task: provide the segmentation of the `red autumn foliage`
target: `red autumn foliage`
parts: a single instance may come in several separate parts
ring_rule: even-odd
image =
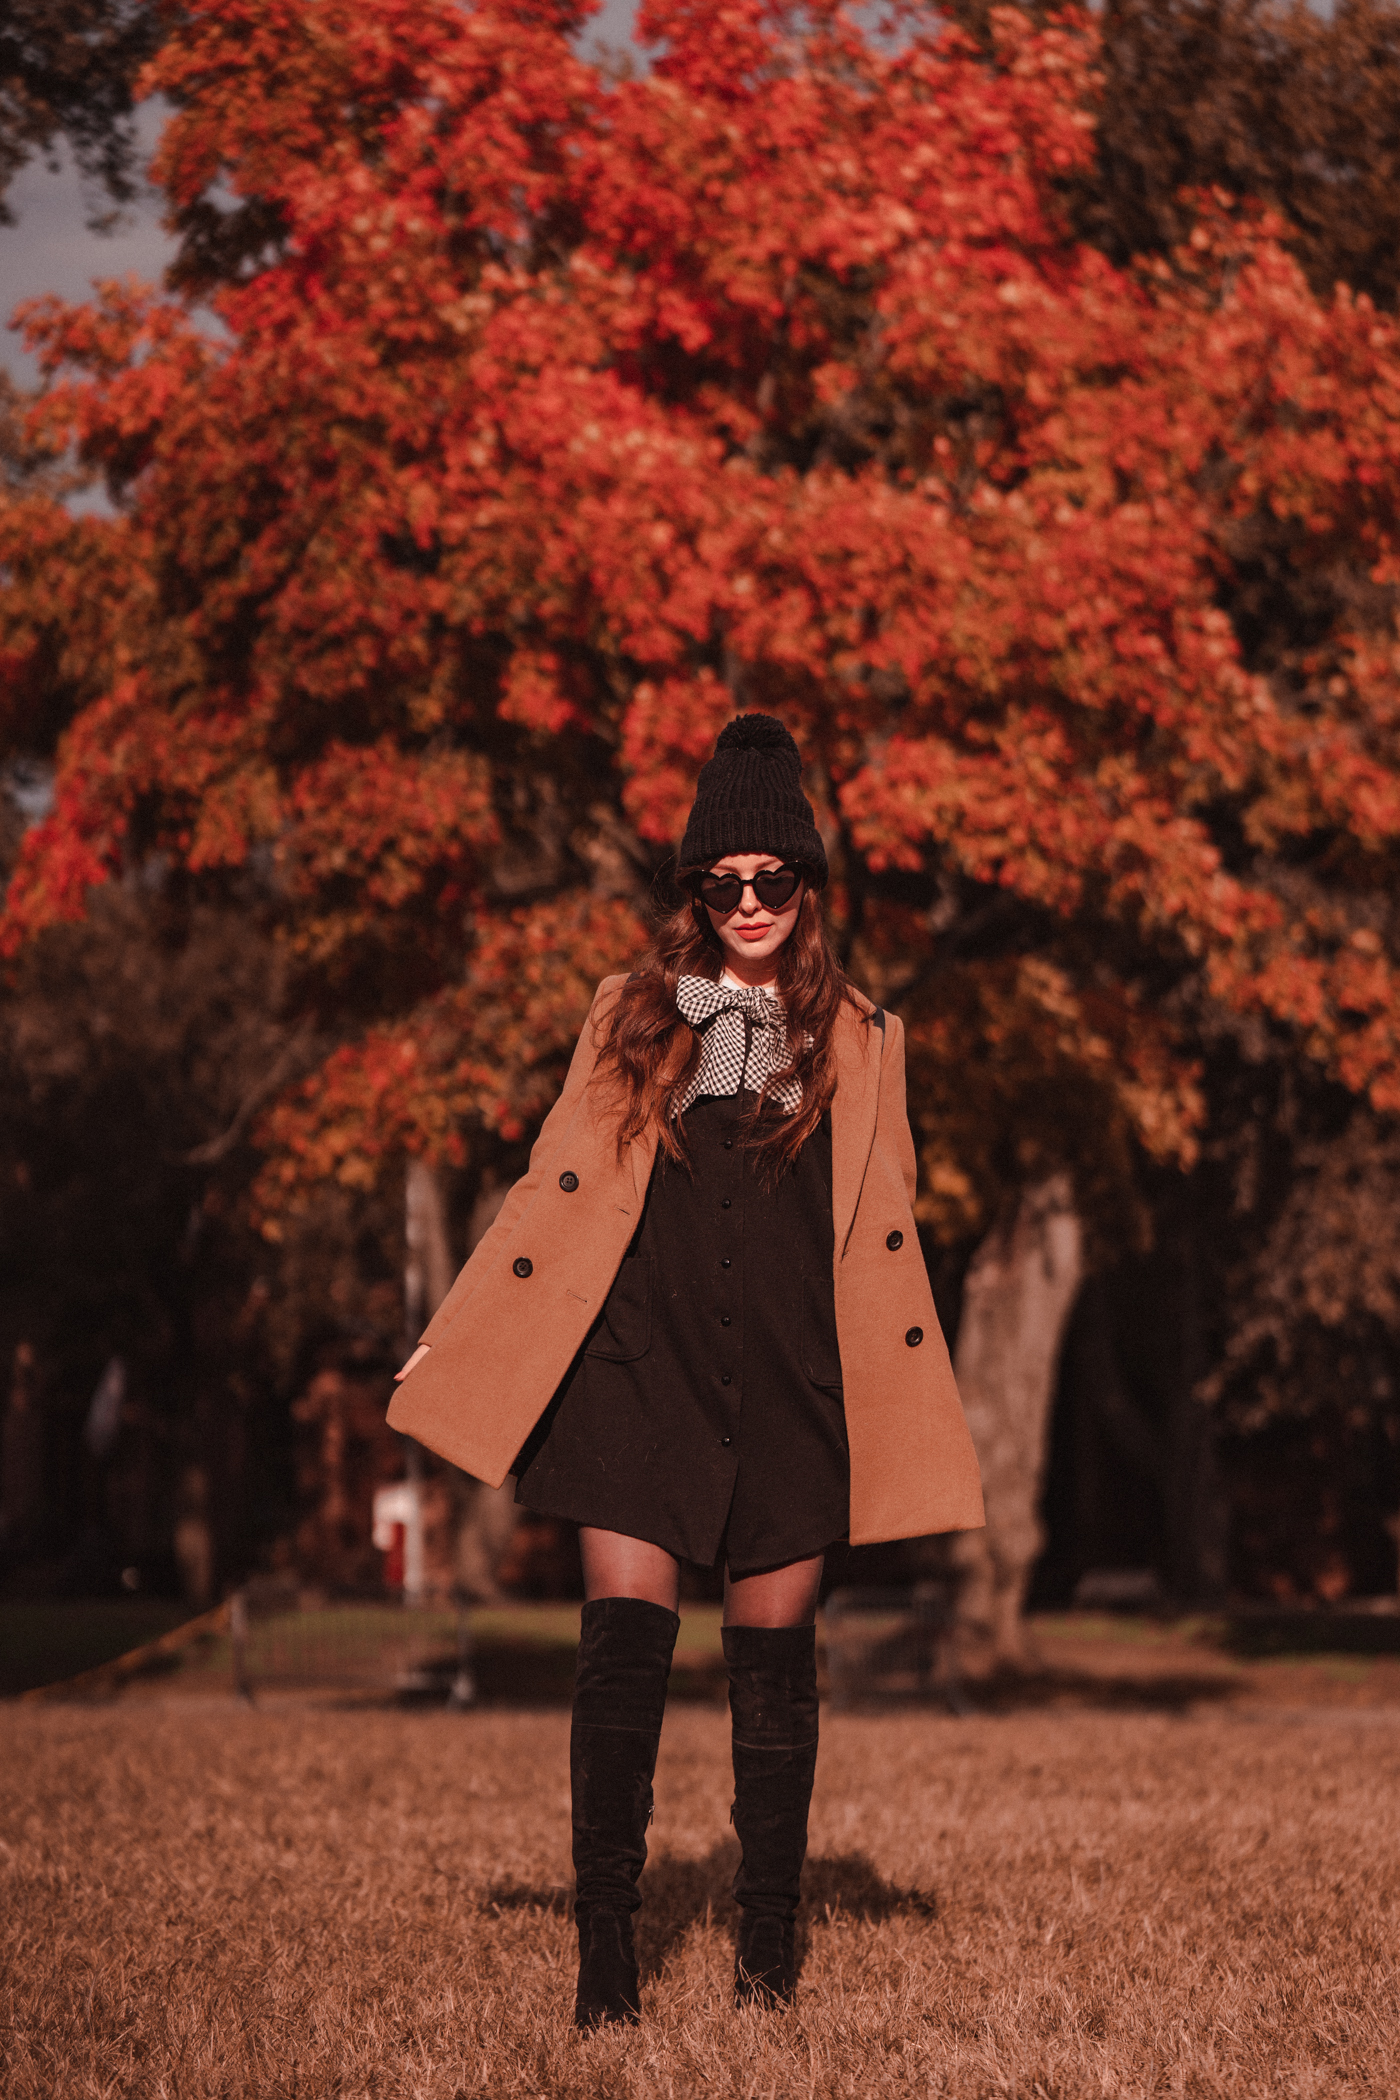
[[[1154,1156],[1189,1160],[1200,1114],[1192,1026],[1204,1007],[1259,1017],[1382,1111],[1400,1107],[1400,998],[1387,914],[1400,812],[1400,662],[1390,621],[1399,569],[1400,340],[1362,298],[1319,302],[1263,217],[1208,197],[1180,254],[1122,271],[1072,237],[1063,188],[1091,155],[1097,41],[1088,17],[994,13],[992,59],[924,7],[899,5],[881,35],[831,5],[650,0],[639,23],[659,54],[649,75],[617,80],[576,54],[571,7],[443,0],[195,0],[149,78],[176,103],[156,171],[186,221],[231,190],[226,273],[213,334],[176,299],[110,286],[90,309],[31,308],[26,325],[52,376],[32,430],[107,474],[117,515],[75,522],[37,496],[0,515],[7,593],[0,644],[12,738],[44,707],[65,712],[55,812],[27,838],[4,919],[9,947],[82,908],[90,886],[155,853],[207,879],[265,858],[308,998],[348,1016],[345,1046],[269,1119],[268,1216],[319,1175],[372,1179],[387,1151],[454,1156],[474,1117],[515,1132],[541,1112],[594,978],[636,949],[643,884],[680,827],[698,761],[735,704],[778,711],[802,743],[834,863],[833,905],[855,963],[906,1009],[926,1104],[927,1215],[951,1232],[976,1214],[954,1080],[967,1064],[1078,1071]],[[1310,646],[1265,662],[1230,594],[1266,553],[1285,590],[1327,598]],[[948,920],[993,897],[1022,908],[998,952],[937,977]]]

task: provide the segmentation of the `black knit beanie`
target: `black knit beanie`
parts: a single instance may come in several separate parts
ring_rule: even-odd
[[[827,859],[811,806],[802,791],[798,748],[788,730],[774,717],[758,712],[739,715],[720,733],[714,755],[703,767],[678,857],[680,867],[697,867],[732,854],[775,854],[809,869],[814,888],[823,888],[828,880]]]

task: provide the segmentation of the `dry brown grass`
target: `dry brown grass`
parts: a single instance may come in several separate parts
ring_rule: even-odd
[[[721,1712],[680,1706],[667,1719],[643,1927],[647,2017],[642,2029],[579,2039],[570,2032],[572,1930],[563,1905],[568,1853],[565,1714],[271,1711],[189,1700],[101,1709],[7,1709],[0,1716],[6,2100],[116,2095],[458,2100],[458,2096],[895,2096],[1300,2096],[1387,2095],[1400,2091],[1400,2008],[1396,1977],[1400,1729],[1394,1714],[1321,1713],[1307,1720],[1070,1712],[960,1721],[922,1714],[827,1718],[814,1815],[807,1948],[798,2006],[788,2017],[731,2011],[727,1741]]]

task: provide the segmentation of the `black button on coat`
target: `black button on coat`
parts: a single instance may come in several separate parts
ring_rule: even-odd
[[[518,1500],[531,1509],[651,1541],[680,1558],[710,1566],[723,1553],[732,1572],[745,1573],[820,1552],[849,1529],[849,1469],[834,1298],[830,1123],[825,1119],[777,1185],[768,1187],[738,1140],[744,1100],[701,1097],[685,1114],[693,1174],[657,1155],[641,1223],[591,1335],[518,1462]]]

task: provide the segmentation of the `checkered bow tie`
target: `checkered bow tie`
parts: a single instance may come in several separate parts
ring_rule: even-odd
[[[788,1061],[789,1053],[783,1006],[776,996],[764,989],[721,984],[695,976],[681,976],[677,988],[677,1010],[701,1037],[701,1060],[672,1113],[680,1115],[701,1095],[732,1096],[745,1088],[758,1092],[768,1077]],[[788,1114],[801,1107],[801,1085],[791,1080],[771,1090],[769,1098],[777,1100]]]

